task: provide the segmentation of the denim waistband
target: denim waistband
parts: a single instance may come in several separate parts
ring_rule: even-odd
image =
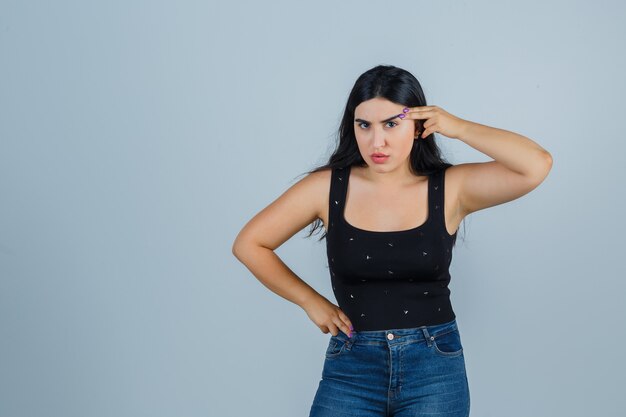
[[[351,339],[341,331],[334,337],[344,341],[353,342],[358,340],[362,342],[374,342],[375,345],[378,342],[389,345],[394,344],[401,344],[409,342],[413,342],[423,340],[432,340],[439,336],[458,329],[456,318],[446,323],[432,325],[428,325],[411,328],[392,329],[368,331],[353,331]]]

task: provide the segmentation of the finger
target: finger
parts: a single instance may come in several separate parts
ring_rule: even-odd
[[[335,323],[329,323],[327,327],[328,327],[329,331],[332,336],[337,336],[337,335],[339,332],[338,328],[333,324]]]
[[[342,311],[339,311],[339,316],[350,330],[351,331],[355,330],[350,320],[346,314]]]
[[[432,110],[437,106],[417,106],[413,107],[405,107],[409,109],[408,111],[421,111],[428,110]]]
[[[347,325],[349,321],[349,319],[345,313],[340,309],[338,309],[337,312],[337,314],[342,321],[346,322]]]
[[[424,130],[428,130],[431,132],[437,129],[438,127],[438,123],[435,119],[431,119],[423,123],[423,126]]]
[[[351,332],[354,332],[354,325],[353,327],[352,323],[349,318],[345,317],[347,318],[344,321],[345,324],[346,322],[346,325]]]
[[[338,318],[337,318],[335,322],[334,322],[337,326],[339,330],[345,334],[346,336],[351,337],[351,332],[348,326],[343,321]]]
[[[433,110],[410,110],[409,112],[405,113],[405,118],[403,119],[425,119],[433,117],[435,115]]]
[[[340,331],[344,333],[346,336],[350,337],[350,331],[347,325],[342,321],[338,318],[334,319],[336,320],[333,320],[334,323]]]

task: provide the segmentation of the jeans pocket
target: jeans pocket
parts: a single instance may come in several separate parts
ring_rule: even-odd
[[[463,347],[461,341],[460,334],[457,328],[456,330],[449,331],[439,335],[434,336],[433,344],[434,350],[438,355],[448,357],[453,357],[460,356],[463,351]]]
[[[346,342],[345,340],[337,336],[332,336],[330,339],[325,355],[327,359],[332,359],[338,357],[344,350]]]

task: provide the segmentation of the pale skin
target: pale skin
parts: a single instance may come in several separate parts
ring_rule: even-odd
[[[434,105],[409,108],[382,98],[376,98],[360,103],[355,109],[355,117],[369,122],[355,121],[354,129],[359,150],[367,167],[352,167],[344,213],[347,222],[361,229],[376,231],[393,231],[411,229],[424,223],[428,215],[427,200],[427,176],[416,176],[409,171],[409,156],[414,140],[423,140],[434,131],[450,139],[459,140],[492,158],[490,162],[455,164],[446,170],[444,190],[444,212],[446,229],[451,236],[466,216],[477,211],[512,201],[532,191],[545,179],[552,167],[552,158],[549,152],[530,139],[517,133],[480,124],[459,118]],[[351,337],[351,321],[339,307],[321,295],[295,274],[273,251],[316,219],[321,219],[327,231],[330,181],[330,169],[306,175],[251,219],[241,230],[233,243],[232,252],[265,286],[282,297],[300,306],[321,331],[336,336],[340,331]],[[389,155],[385,164],[375,164],[371,156],[374,151]],[[399,114],[405,115],[386,122],[379,122]],[[423,121],[424,131],[420,131],[417,120]]]

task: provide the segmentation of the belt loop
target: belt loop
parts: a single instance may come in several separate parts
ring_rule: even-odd
[[[432,341],[431,337],[428,332],[425,326],[424,328],[423,326],[422,330],[427,343],[427,346],[430,347],[431,347],[432,343]]]
[[[354,338],[355,336],[353,333],[353,338],[348,338],[344,344],[345,344],[345,348],[350,351],[354,342]]]

